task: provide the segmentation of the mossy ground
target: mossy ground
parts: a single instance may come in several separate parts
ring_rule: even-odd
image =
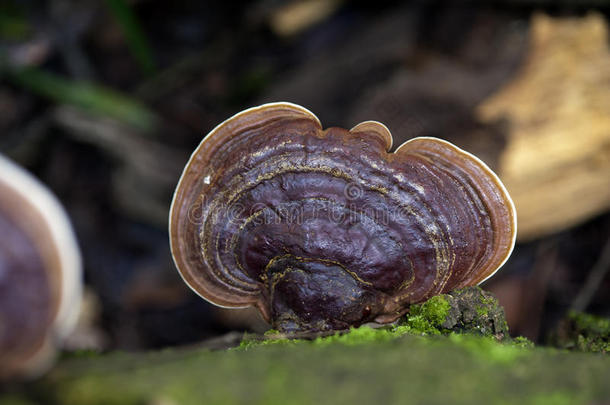
[[[0,405],[54,404],[71,405],[141,405],[239,404],[382,403],[427,404],[447,403],[458,404],[486,403],[493,404],[573,404],[602,403],[610,397],[610,385],[606,383],[610,370],[610,358],[599,354],[577,353],[533,346],[526,338],[509,339],[501,333],[504,319],[498,319],[495,300],[486,303],[478,309],[485,294],[473,290],[437,297],[417,306],[398,324],[379,328],[364,326],[345,333],[311,339],[279,339],[277,331],[270,331],[263,337],[245,339],[236,349],[213,351],[199,348],[166,350],[148,353],[113,353],[97,355],[89,352],[64,357],[56,368],[41,380],[12,390],[11,394],[0,398]],[[468,303],[466,310],[456,316],[455,309]]]
[[[564,320],[560,324],[555,333],[551,336],[551,340],[556,346],[567,349],[589,352],[610,353],[610,319],[598,317],[588,314],[576,312],[570,312]]]
[[[610,373],[610,361],[604,356],[590,354],[561,352],[542,348],[526,349],[497,342],[494,338],[469,335],[429,336],[403,335],[397,338],[367,327],[351,331],[349,338],[339,336],[313,341],[293,341],[289,343],[251,346],[246,350],[210,351],[201,349],[171,350],[142,354],[113,353],[96,357],[89,356],[66,359],[44,379],[28,387],[30,401],[42,400],[63,405],[168,404],[226,404],[395,403],[416,404],[427,403],[554,404],[589,403],[610,398],[607,377]]]

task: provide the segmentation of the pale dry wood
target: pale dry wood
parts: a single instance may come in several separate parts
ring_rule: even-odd
[[[289,36],[297,34],[305,30],[329,17],[341,6],[342,0],[296,0],[283,5],[272,12],[269,19],[270,26],[274,32],[281,36]]]
[[[586,220],[610,208],[610,55],[607,41],[608,29],[605,21],[600,14],[591,14],[583,18],[554,19],[544,15],[534,15],[531,28],[529,53],[522,69],[515,79],[482,103],[478,109],[479,118],[488,123],[505,117],[510,121],[508,143],[500,158],[500,175],[514,200],[518,212],[519,240],[529,240],[562,230]]]

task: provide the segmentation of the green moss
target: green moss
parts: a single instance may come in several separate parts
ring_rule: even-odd
[[[403,323],[411,328],[413,333],[432,335],[447,334],[452,332],[471,333],[487,336],[492,336],[500,340],[508,337],[508,330],[503,309],[498,303],[494,296],[476,286],[456,290],[449,293],[433,297],[424,303],[413,305],[403,319]]]
[[[481,298],[481,303],[485,306],[492,306],[497,305],[497,303],[494,297],[490,295],[485,296],[484,294]]]
[[[483,316],[487,315],[488,312],[486,308],[482,306],[478,306],[480,307],[476,307],[476,311],[479,316]]]
[[[610,369],[610,362],[603,356],[553,351],[538,348],[527,350],[498,342],[489,337],[452,334],[445,336],[414,336],[407,333],[391,338],[410,329],[405,326],[397,328],[359,328],[343,336],[317,341],[300,341],[290,346],[275,344],[259,345],[248,350],[216,351],[194,349],[144,353],[110,353],[94,359],[84,358],[65,359],[44,379],[24,389],[50,402],[65,405],[198,404],[269,404],[348,403],[353,405],[375,403],[433,404],[438,403],[466,404],[481,403],[497,404],[600,403],[610,396],[610,387],[606,382]]]
[[[379,328],[374,328],[365,325],[358,328],[352,328],[346,332],[340,332],[327,336],[320,336],[312,340],[308,339],[292,339],[272,330],[265,333],[262,339],[256,336],[245,335],[237,350],[248,350],[254,347],[270,345],[283,345],[287,346],[301,344],[308,344],[321,347],[335,344],[339,344],[351,346],[376,342],[385,342],[399,337],[408,333],[419,333],[419,331],[414,332],[412,328],[406,325],[392,325]]]
[[[528,351],[523,348],[521,344],[517,344],[507,341],[502,343],[491,337],[469,335],[452,333],[448,336],[450,341],[464,348],[474,355],[491,362],[502,364],[510,364],[523,357],[528,355]]]
[[[61,358],[95,358],[101,356],[102,354],[101,352],[97,350],[83,349],[82,350],[78,350],[62,352],[61,354]]]
[[[576,393],[563,390],[556,390],[558,391],[540,393],[536,394],[532,397],[531,402],[534,405],[568,405],[582,403],[579,399],[579,397]]]
[[[590,336],[595,336],[601,339],[608,339],[610,336],[610,319],[596,316],[590,314],[575,312],[573,311],[568,314],[568,318],[572,319],[577,329]]]
[[[526,349],[531,349],[535,347],[534,343],[525,337],[521,336],[519,336],[512,339],[512,343],[514,346]]]
[[[568,349],[588,352],[605,353],[610,353],[610,319],[583,313],[575,312],[570,312],[564,320],[559,325],[556,331],[551,337],[551,342],[558,347]]]
[[[432,323],[436,325],[440,325],[446,318],[449,312],[450,306],[449,302],[447,300],[446,296],[442,295],[431,297],[428,301],[427,301],[422,304],[414,306],[412,313],[423,316]]]
[[[271,336],[280,334],[280,332],[278,330],[274,329],[269,329],[263,334],[266,336]]]
[[[469,332],[492,318],[478,319],[475,308],[481,304],[482,293],[474,288],[451,295],[440,296],[414,307],[399,325],[388,325],[378,328],[364,326],[341,333],[314,339],[288,339],[276,331],[269,331],[263,336],[246,335],[240,347],[235,350],[213,352],[200,349],[170,350],[148,353],[117,353],[63,358],[57,368],[43,380],[27,387],[25,391],[37,398],[48,398],[51,403],[87,405],[176,404],[251,404],[364,403],[443,403],[466,404],[483,402],[501,405],[516,403],[536,405],[598,402],[610,396],[610,387],[606,382],[610,367],[607,357],[538,348],[525,338],[499,341],[495,334],[482,335]],[[584,317],[579,324],[592,330],[604,324]],[[489,306],[494,322],[501,322],[495,299]],[[458,327],[446,328],[448,318]]]
[[[252,348],[257,346],[274,345],[281,345],[288,346],[297,344],[303,342],[303,339],[276,338],[266,334],[264,338],[252,337],[246,334],[242,340],[239,346],[234,349],[239,350],[248,350]]]
[[[578,335],[576,342],[576,346],[578,350],[588,352],[610,353],[610,343],[589,338],[582,335]]]
[[[314,340],[312,344],[319,346],[326,346],[334,344],[341,344],[350,346],[376,342],[386,342],[397,338],[407,333],[411,333],[411,329],[407,326],[395,326],[387,328],[372,328],[368,326],[362,326],[358,328],[352,328],[348,333],[342,334],[337,334],[325,337],[319,337]]]
[[[441,326],[447,318],[451,306],[447,299],[447,295],[439,295],[431,298],[424,303],[411,306],[409,313],[404,320],[404,324],[410,328],[410,332],[428,335],[437,335],[442,333],[445,329]]]

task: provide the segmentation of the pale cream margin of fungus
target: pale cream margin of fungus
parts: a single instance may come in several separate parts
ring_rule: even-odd
[[[61,278],[61,290],[59,306],[45,345],[33,358],[29,360],[23,372],[25,376],[33,377],[39,375],[50,367],[55,358],[57,349],[74,328],[79,314],[82,295],[82,261],[80,251],[69,218],[58,199],[43,184],[27,171],[0,154],[0,181],[31,204],[34,209],[40,214],[50,232],[53,243],[59,253],[60,267],[62,271]]]
[[[179,190],[184,178],[190,167],[191,163],[208,140],[212,138],[214,133],[229,122],[245,114],[265,108],[285,106],[294,108],[300,110],[315,119],[322,129],[322,123],[315,114],[305,107],[289,102],[272,102],[249,108],[239,112],[228,118],[216,126],[204,137],[199,145],[193,152],[183,171],[175,190],[169,212],[169,226],[168,228],[171,235],[172,223],[172,214],[176,198],[177,191]],[[442,143],[471,158],[479,164],[496,182],[509,203],[512,216],[513,230],[511,245],[505,257],[495,270],[479,283],[480,285],[494,275],[506,262],[512,253],[516,242],[517,232],[517,217],[515,205],[506,188],[496,173],[484,162],[476,156],[468,152],[445,140],[434,137],[418,137],[406,141],[397,148],[393,153],[396,153],[401,148],[410,142],[416,139],[429,139]],[[350,129],[350,132],[357,132],[364,129],[369,126],[378,126],[382,129],[388,152],[392,148],[393,142],[393,137],[390,131],[385,124],[372,120],[368,120],[360,123]],[[228,306],[219,305],[211,301],[203,295],[193,286],[188,283],[179,269],[174,254],[174,246],[170,242],[170,248],[175,265],[184,282],[188,285],[191,290],[204,299],[216,306],[224,308],[245,308],[251,305],[246,305],[242,307]]]
[[[493,272],[491,273],[484,279],[478,283],[480,285],[490,278],[504,265],[511,255],[516,243],[517,233],[517,214],[515,205],[506,188],[496,173],[482,160],[473,154],[462,149],[448,141],[434,137],[418,137],[406,141],[397,148],[394,152],[395,153],[399,151],[399,149],[416,139],[430,139],[446,145],[467,156],[479,164],[483,169],[488,174],[493,178],[508,202],[512,217],[513,231],[510,248],[504,258]]]

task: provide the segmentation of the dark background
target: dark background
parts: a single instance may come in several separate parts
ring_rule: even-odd
[[[609,8],[602,2],[530,2],[526,1],[474,2],[307,2],[303,13],[295,2],[263,1],[248,2],[162,1],[158,0],[56,1],[0,0],[0,33],[2,72],[0,79],[0,150],[33,172],[59,196],[72,219],[84,257],[86,285],[85,319],[73,343],[74,347],[140,349],[190,343],[232,330],[265,329],[254,313],[220,311],[202,300],[185,286],[171,262],[166,225],[171,195],[185,162],[202,137],[218,123],[244,108],[270,101],[288,101],[301,104],[316,113],[325,126],[351,127],[362,120],[384,121],[400,141],[418,135],[438,136],[482,151],[484,159],[494,168],[510,131],[507,122],[484,123],[477,119],[475,107],[518,73],[528,53],[532,15],[542,12],[554,17],[583,17],[593,9],[607,17]],[[483,286],[497,293],[506,309],[511,332],[542,342],[574,302],[596,265],[601,275],[584,305],[586,311],[610,317],[608,265],[610,244],[610,215],[599,210],[576,226],[519,243],[507,266]]]

